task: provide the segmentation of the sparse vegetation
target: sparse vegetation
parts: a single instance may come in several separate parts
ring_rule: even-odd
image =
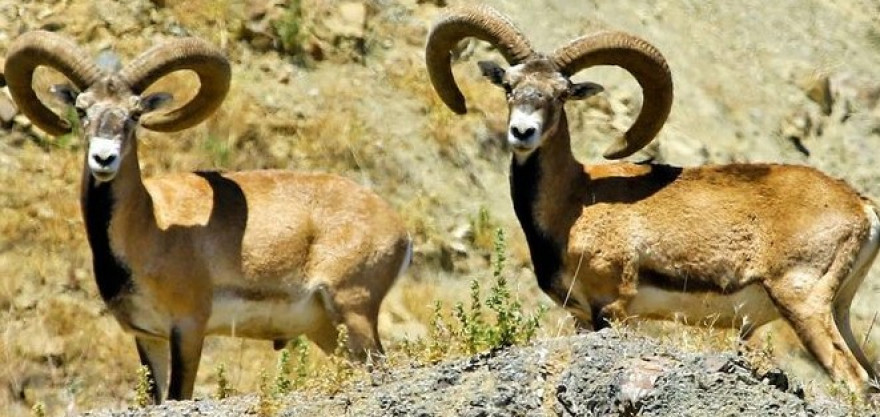
[[[324,372],[322,374],[320,386],[324,391],[332,394],[340,391],[356,374],[360,369],[351,361],[350,357],[348,331],[346,326],[341,324],[337,326],[337,343],[334,355],[329,356]]]
[[[302,20],[303,18],[301,0],[289,0],[285,11],[281,19],[273,23],[280,40],[282,49],[285,53],[302,63],[302,53],[304,52],[302,44],[304,41],[303,24]]]
[[[257,414],[262,417],[269,417],[274,416],[277,411],[278,404],[275,390],[274,390],[269,377],[265,369],[261,369],[259,373],[259,385],[257,409]]]
[[[290,378],[291,373],[290,352],[287,348],[281,350],[276,368],[276,372],[274,388],[274,394],[277,396],[282,396],[288,394],[291,390],[293,386],[293,382]]]
[[[504,270],[506,255],[506,243],[503,229],[499,228],[496,233],[493,269],[494,284],[486,301],[487,306],[496,313],[496,327],[488,331],[489,347],[494,348],[511,346],[518,343],[528,343],[534,337],[546,310],[545,306],[540,306],[536,314],[529,317],[523,313],[521,303],[512,296]]]
[[[547,308],[541,305],[533,314],[527,313],[520,302],[515,299],[508,286],[504,269],[506,247],[503,233],[499,228],[496,232],[494,256],[493,285],[486,294],[482,294],[478,280],[471,281],[471,304],[466,310],[462,304],[456,304],[453,312],[448,311],[441,300],[435,300],[432,304],[431,323],[426,337],[410,341],[406,340],[387,349],[386,358],[379,358],[378,367],[411,362],[427,364],[530,342],[535,335]],[[349,360],[347,328],[341,325],[337,327],[338,335],[335,355],[311,357],[308,343],[301,336],[288,347],[282,350],[277,361],[273,383],[265,370],[260,373],[258,410],[263,415],[271,415],[272,410],[276,410],[279,399],[293,390],[315,391],[328,394],[337,394],[351,384],[368,379],[369,369],[375,365],[372,360],[364,364],[358,364]]]
[[[204,151],[211,156],[212,166],[221,169],[229,166],[231,150],[228,142],[214,135],[208,135],[203,142]]]
[[[465,348],[465,352],[473,354],[486,349],[492,350],[530,342],[535,335],[547,308],[541,305],[533,315],[525,315],[521,304],[511,293],[504,270],[506,245],[503,229],[498,228],[495,233],[493,257],[493,285],[484,303],[480,298],[480,286],[477,280],[471,281],[471,306],[467,312],[461,303],[456,304],[454,309],[458,327],[456,332]],[[495,323],[487,322],[484,318],[483,303],[494,313]]]
[[[33,406],[31,410],[31,416],[34,417],[46,417],[45,405],[41,402],[36,402]]]
[[[235,392],[228,378],[227,372],[225,364],[221,363],[215,369],[217,384],[216,390],[214,396],[215,399],[221,400],[229,397]]]
[[[869,41],[873,47],[880,51],[880,29],[872,27],[868,29],[867,37]]]
[[[530,314],[525,311],[522,304],[512,293],[509,287],[505,271],[506,247],[503,230],[498,228],[495,234],[493,257],[492,285],[487,294],[483,296],[478,278],[470,282],[470,308],[465,308],[464,303],[459,302],[454,305],[451,312],[446,310],[442,301],[434,300],[429,331],[427,338],[408,342],[402,345],[401,351],[412,359],[427,363],[435,363],[441,360],[528,343],[535,337],[548,308],[540,304],[534,312]]]
[[[137,408],[143,408],[147,406],[151,403],[152,399],[150,395],[151,388],[154,386],[154,381],[148,367],[144,365],[142,365],[137,368],[135,395],[134,403]]]
[[[295,377],[293,384],[294,389],[303,387],[309,374],[308,357],[309,359],[309,345],[305,337],[301,336],[293,340],[293,350],[296,355],[296,365],[293,373]]]
[[[474,247],[480,249],[489,251],[493,249],[493,245],[496,239],[495,232],[499,227],[497,221],[493,219],[489,211],[486,207],[480,207],[477,215],[471,221],[471,226],[473,235],[472,240]]]
[[[468,354],[474,354],[480,351],[482,342],[484,338],[484,324],[482,316],[482,303],[480,297],[480,290],[479,281],[471,280],[471,304],[469,312],[465,310],[464,304],[460,302],[455,304],[455,315],[461,326],[461,332],[465,347]],[[439,314],[439,303],[437,310]]]

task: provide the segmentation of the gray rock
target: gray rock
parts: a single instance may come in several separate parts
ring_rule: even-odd
[[[332,397],[295,393],[284,399],[279,416],[326,415],[392,416],[533,416],[553,414],[565,416],[660,416],[677,415],[700,416],[844,416],[847,411],[835,403],[809,404],[800,391],[788,388],[787,378],[784,384],[763,382],[768,378],[756,374],[743,359],[731,353],[685,353],[646,338],[606,331],[543,341],[532,346],[515,348],[438,364],[434,366],[392,369],[370,382],[359,383]],[[170,403],[145,410],[121,412],[100,411],[86,414],[93,416],[162,416],[181,415],[204,416],[227,416],[252,410],[257,398],[249,396],[224,400]]]

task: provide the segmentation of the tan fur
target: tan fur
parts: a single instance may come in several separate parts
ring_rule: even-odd
[[[875,372],[851,332],[848,319],[851,300],[880,248],[880,222],[877,207],[845,184],[810,168],[784,165],[741,164],[680,169],[661,165],[620,163],[584,167],[573,157],[564,105],[567,100],[586,98],[603,90],[594,83],[572,83],[570,76],[596,65],[613,65],[628,71],[643,89],[643,106],[632,126],[605,151],[604,156],[613,160],[631,155],[651,142],[665,122],[673,101],[673,86],[670,68],[658,50],[643,39],[624,33],[608,32],[579,37],[548,55],[533,51],[529,42],[507,17],[488,7],[464,6],[448,10],[431,28],[426,45],[426,61],[433,88],[451,110],[462,115],[468,109],[451,71],[450,54],[454,44],[470,36],[492,43],[511,66],[506,69],[491,61],[478,62],[482,75],[505,90],[509,111],[507,142],[513,151],[512,192],[515,210],[528,241],[540,287],[583,322],[603,327],[606,318],[629,319],[631,313],[644,318],[682,318],[688,322],[740,327],[745,338],[756,327],[782,316],[790,322],[804,344],[830,374],[853,389],[864,389]]]
[[[350,351],[359,359],[382,351],[377,331],[378,308],[404,263],[411,243],[398,215],[375,194],[346,179],[326,174],[303,174],[285,171],[256,171],[222,174],[223,189],[215,189],[201,176],[189,173],[169,175],[141,182],[135,154],[127,156],[113,185],[118,207],[114,212],[110,235],[113,252],[130,267],[140,294],[149,298],[148,308],[156,312],[142,315],[135,311],[114,311],[122,324],[146,338],[169,338],[169,331],[179,322],[188,322],[198,344],[202,334],[232,334],[235,323],[225,323],[206,329],[219,289],[248,292],[247,297],[292,303],[311,298],[324,309],[320,316],[306,318],[313,323],[299,330],[314,339],[328,353],[334,352],[337,324],[346,324],[350,337]],[[239,325],[235,335],[285,341],[299,334],[279,332],[273,323],[256,321]]]
[[[740,164],[679,168],[659,165],[619,163],[583,167],[573,156],[564,104],[573,85],[539,57],[504,71],[502,79],[489,65],[487,76],[508,89],[510,127],[515,167],[536,159],[540,178],[535,199],[531,203],[533,222],[539,233],[548,236],[563,250],[561,270],[547,287],[549,295],[585,324],[596,318],[624,320],[634,318],[681,319],[691,323],[738,327],[746,338],[756,327],[780,317],[787,318],[807,348],[833,377],[856,389],[864,389],[874,372],[849,329],[849,306],[880,245],[880,226],[876,207],[843,182],[809,167],[767,164]],[[537,133],[529,139],[521,134],[530,125]]]
[[[270,296],[273,291],[299,286],[310,288],[321,285],[331,288],[354,286],[370,294],[385,294],[403,261],[408,240],[399,218],[383,200],[349,180],[327,174],[302,174],[285,171],[257,171],[222,174],[232,189],[224,192],[241,195],[241,201],[212,201],[215,192],[204,178],[193,174],[174,174],[152,179],[140,184],[135,158],[128,157],[115,183],[120,206],[114,213],[110,236],[114,252],[137,273],[149,274],[158,302],[166,306],[173,315],[197,314],[202,321],[211,309],[181,295],[196,292],[209,293],[214,286],[248,287],[256,286]],[[373,276],[361,282],[349,281],[367,267],[373,268]],[[345,295],[355,300],[361,295]]]
[[[119,74],[105,74],[81,93],[65,93],[63,88],[58,95],[78,108],[86,147],[84,166],[83,202],[93,250],[101,251],[102,224],[89,224],[89,213],[99,213],[113,201],[106,235],[114,261],[96,255],[96,279],[108,289],[108,307],[126,331],[134,334],[142,364],[149,366],[157,383],[152,397],[159,402],[167,387],[169,399],[190,399],[206,334],[223,334],[270,340],[278,347],[304,333],[330,355],[337,348],[337,325],[347,327],[349,352],[358,361],[383,352],[377,329],[380,304],[400,273],[410,263],[411,240],[398,214],[375,193],[349,180],[333,175],[271,170],[222,173],[213,172],[171,174],[144,181],[139,167],[135,129],[142,113],[149,113],[166,101],[160,94],[143,97],[134,94]],[[118,290],[111,284],[125,280],[126,274],[113,270],[98,277],[98,269],[114,262],[130,275],[130,283]],[[108,188],[111,198],[91,197]]]
[[[628,307],[634,304],[640,317],[670,319],[685,315],[691,322],[748,328],[745,333],[782,315],[792,324],[804,344],[830,374],[855,389],[864,389],[874,373],[849,330],[848,309],[855,292],[876,254],[878,225],[869,218],[878,209],[841,180],[833,179],[810,167],[766,164],[740,164],[686,168],[667,184],[654,181],[647,176],[657,166],[620,163],[582,167],[572,156],[565,117],[542,143],[539,156],[544,175],[535,207],[538,224],[567,249],[561,286],[570,290],[570,304],[598,308],[606,318],[631,319]],[[683,291],[663,306],[641,298],[658,296],[655,290],[639,293],[639,272],[647,269],[664,277],[687,278],[666,284],[685,287],[705,282],[724,291],[713,299],[712,293]],[[860,271],[853,270],[853,263],[863,250],[865,262]],[[589,310],[575,314],[583,320],[590,316]],[[736,298],[738,305],[723,304]],[[846,293],[840,287],[847,278]],[[741,290],[746,297],[733,297]],[[749,289],[756,283],[762,290]]]

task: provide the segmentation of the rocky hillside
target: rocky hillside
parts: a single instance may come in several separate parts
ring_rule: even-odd
[[[776,369],[757,375],[743,359],[731,354],[702,354],[686,353],[646,338],[605,330],[596,333],[544,341],[527,348],[515,348],[493,354],[486,354],[423,368],[403,368],[374,372],[369,383],[356,384],[333,396],[291,395],[282,399],[275,410],[278,416],[344,415],[363,416],[533,416],[543,415],[573,416],[675,416],[845,416],[851,410],[830,401],[805,401],[803,390],[791,384],[784,373]],[[221,417],[259,413],[259,399],[253,395],[221,401],[174,402],[141,410],[89,412],[84,415],[95,417],[126,416],[168,417],[181,415]]]
[[[565,389],[545,375],[542,390],[521,396],[487,387],[483,397],[491,401],[455,405],[466,414],[499,398],[525,410],[542,405],[563,413],[611,406],[574,393],[589,392],[602,399],[615,398],[628,373],[591,371],[592,353],[574,354],[618,341],[610,334],[571,339],[551,339],[574,333],[569,319],[536,289],[524,239],[515,220],[507,187],[508,152],[501,138],[506,118],[503,94],[480,77],[476,60],[501,58],[479,41],[464,45],[456,70],[469,103],[468,116],[455,116],[439,103],[426,78],[423,47],[429,24],[449,0],[186,0],[53,0],[34,2],[0,0],[0,57],[17,35],[36,28],[59,32],[76,39],[95,59],[128,61],[148,47],[170,37],[195,34],[221,46],[233,63],[233,88],[218,114],[200,126],[170,136],[141,131],[141,162],[146,175],[201,169],[283,168],[337,172],[375,189],[400,211],[417,242],[413,267],[384,302],[379,330],[390,351],[428,334],[435,300],[448,307],[468,299],[470,280],[489,277],[493,230],[499,226],[508,233],[506,269],[524,308],[551,307],[537,335],[546,341],[533,348],[431,368],[390,370],[377,387],[357,387],[332,399],[302,398],[303,406],[358,404],[366,413],[386,407],[434,407],[439,396],[426,387],[446,371],[450,390],[466,389],[493,369],[572,377]],[[880,77],[880,0],[682,1],[589,0],[485,0],[515,20],[539,50],[548,51],[581,34],[604,29],[627,30],[652,41],[668,59],[677,89],[671,118],[656,141],[635,159],[648,157],[678,165],[754,161],[808,164],[844,179],[868,196],[880,199]],[[74,414],[93,409],[122,409],[134,403],[137,357],[130,337],[123,334],[98,297],[77,203],[83,147],[76,137],[50,138],[31,126],[0,90],[0,328],[0,415],[27,416],[35,404],[43,404],[49,415]],[[760,390],[782,410],[811,410],[793,393],[760,384],[731,356],[701,357],[671,353],[671,359],[654,360],[656,346],[639,337],[620,346],[631,362],[610,361],[607,369],[662,368],[654,385],[696,383],[704,393],[719,386],[719,396],[740,389]],[[577,76],[606,86],[604,95],[568,106],[577,156],[585,163],[603,163],[599,155],[608,138],[627,128],[640,106],[638,85],[619,69],[596,68]],[[260,370],[274,368],[276,355],[269,343],[217,337],[207,340],[195,396],[207,399],[218,382],[217,367],[225,364],[239,393],[257,392]],[[828,385],[782,322],[758,331],[779,364],[811,392],[827,390]],[[875,267],[858,293],[853,310],[854,329],[872,358],[878,358],[880,334],[875,328],[880,267]],[[670,391],[648,389],[638,407],[692,406]],[[170,89],[182,101],[195,82],[188,73],[161,80],[155,89]],[[551,372],[515,364],[541,364],[563,350],[572,355]],[[48,71],[38,73],[36,89],[44,94],[62,77]],[[720,383],[685,376],[718,374]],[[719,397],[702,403],[740,407]],[[512,375],[504,371],[484,381],[500,381]],[[203,401],[183,407],[215,407],[213,402]],[[743,407],[762,407],[763,401],[751,401]]]

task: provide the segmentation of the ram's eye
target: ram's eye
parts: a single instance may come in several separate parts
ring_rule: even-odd
[[[87,113],[86,109],[76,106],[78,107],[74,107],[78,117],[81,119],[83,119],[86,117]]]

